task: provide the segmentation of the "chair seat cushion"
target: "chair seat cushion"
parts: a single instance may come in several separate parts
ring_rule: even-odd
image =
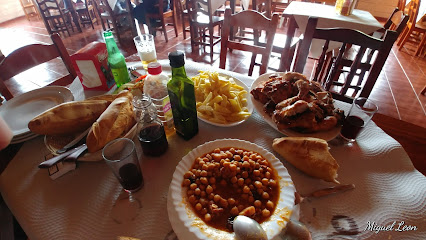
[[[206,15],[202,14],[198,14],[196,20],[197,23],[202,24],[209,24],[209,17]],[[219,24],[217,23],[223,22],[223,17],[216,16],[212,16],[212,20],[214,24]]]

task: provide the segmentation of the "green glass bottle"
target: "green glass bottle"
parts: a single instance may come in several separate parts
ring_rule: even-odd
[[[125,59],[123,55],[118,48],[114,39],[113,35],[111,31],[104,31],[103,34],[105,42],[107,47],[108,55],[108,65],[110,68],[117,86],[117,88],[121,86],[121,85],[130,81],[130,79],[126,64]]]
[[[169,55],[170,65],[172,69],[172,76],[167,85],[173,116],[175,126],[177,134],[184,138],[185,140],[189,140],[198,133],[198,123],[196,107],[194,84],[192,80],[187,77],[184,65],[184,53],[181,51],[170,52]]]

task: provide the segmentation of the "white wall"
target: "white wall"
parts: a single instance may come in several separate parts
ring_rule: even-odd
[[[19,0],[0,0],[0,22],[4,22],[10,20],[24,15],[24,13],[20,3]]]

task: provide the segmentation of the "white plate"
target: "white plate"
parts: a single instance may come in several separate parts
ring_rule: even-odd
[[[272,239],[277,236],[285,228],[294,206],[294,199],[295,187],[287,170],[279,160],[271,153],[265,149],[251,142],[235,139],[221,139],[212,141],[199,146],[182,158],[175,170],[170,187],[171,197],[168,201],[172,201],[173,207],[168,209],[169,213],[169,218],[174,231],[179,239],[234,239],[234,233],[225,232],[208,226],[197,216],[193,212],[192,208],[186,199],[186,193],[185,188],[182,188],[183,175],[190,169],[195,159],[203,155],[212,151],[216,148],[231,147],[240,148],[259,153],[266,158],[276,171],[280,188],[280,194],[276,208],[272,216],[266,221],[261,224],[268,236],[268,239]],[[178,219],[173,218],[177,213]]]
[[[250,116],[249,116],[242,120],[241,121],[224,124],[213,122],[201,117],[198,114],[198,118],[203,121],[212,125],[222,127],[229,127],[238,125],[242,123],[247,120]],[[235,82],[237,84],[240,86],[245,87],[243,88],[247,91],[247,95],[248,95],[250,95],[249,90],[249,88],[243,82],[236,78],[225,74],[219,73],[219,75],[228,78],[232,78]],[[247,105],[248,111],[251,115],[254,109],[254,107],[251,98],[250,98],[247,96]]]
[[[291,137],[314,137],[322,139],[329,141],[333,139],[339,135],[341,127],[337,126],[332,129],[328,131],[315,132],[311,133],[302,133],[289,129],[279,130],[275,123],[272,119],[264,110],[263,104],[255,99],[251,93],[250,97],[255,109],[271,127],[284,134]],[[253,83],[250,89],[250,92],[261,83],[267,81],[271,75],[277,74],[280,75],[286,74],[282,72],[278,72],[276,73],[266,73],[258,77]]]
[[[14,136],[18,136],[30,132],[28,125],[29,121],[41,113],[53,107],[62,103],[74,100],[74,96],[68,88],[57,86],[48,86],[28,92],[13,98],[0,107],[0,114],[11,129]]]

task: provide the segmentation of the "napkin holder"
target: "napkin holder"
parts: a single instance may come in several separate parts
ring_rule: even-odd
[[[108,54],[105,43],[97,42],[91,42],[71,56],[71,61],[83,86],[84,90],[91,90],[108,91],[114,86],[115,82],[113,76],[109,67],[108,66]]]

